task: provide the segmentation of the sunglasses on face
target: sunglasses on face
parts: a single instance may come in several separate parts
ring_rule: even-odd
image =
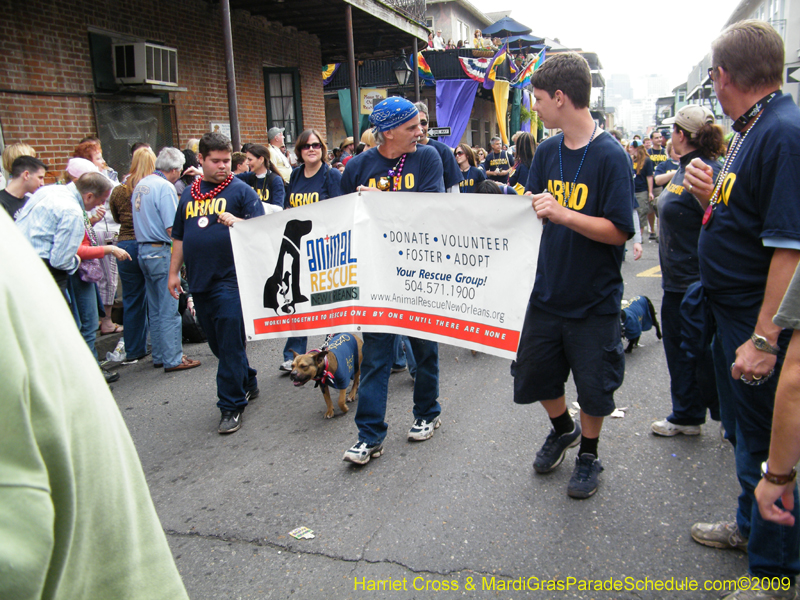
[[[426,120],[420,120],[420,125],[422,126],[426,126],[428,125],[428,121]]]
[[[317,150],[321,148],[322,147],[321,143],[317,142],[315,143],[309,143],[302,146],[301,145],[301,150],[308,150],[313,149]]]
[[[453,154],[455,154],[455,156],[463,156],[464,154],[464,152],[462,151],[457,151]]]

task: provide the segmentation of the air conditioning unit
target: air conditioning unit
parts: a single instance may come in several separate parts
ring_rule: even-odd
[[[151,84],[173,86],[178,86],[177,59],[177,49],[144,42],[137,43],[113,44],[115,77],[117,82],[123,84]]]

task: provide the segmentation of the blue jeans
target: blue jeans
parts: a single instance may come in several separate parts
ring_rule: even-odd
[[[153,360],[154,364],[163,364],[165,368],[175,367],[182,362],[182,321],[178,309],[178,300],[172,297],[168,288],[168,280],[171,255],[170,245],[156,246],[149,244],[138,244],[138,262],[144,277],[148,306]]]
[[[283,352],[284,361],[292,361],[294,358],[293,350],[299,354],[305,354],[307,351],[307,337],[289,337],[286,341]]]
[[[394,354],[394,334],[378,333],[364,333],[363,358],[361,369],[361,380],[358,392],[358,402],[355,421],[359,431],[359,440],[371,445],[382,442],[385,438],[388,426],[385,420],[389,380]],[[438,343],[411,337],[409,341],[417,362],[417,372],[415,381],[413,399],[414,405],[413,412],[415,419],[423,419],[430,421],[441,413],[441,407],[438,402],[439,386]]]
[[[776,373],[762,386],[751,386],[731,378],[730,366],[735,360],[736,349],[749,338],[756,324],[761,302],[759,297],[755,303],[739,296],[710,296],[712,310],[718,327],[714,344],[714,360],[722,419],[728,438],[734,446],[736,470],[741,489],[738,501],[736,520],[743,535],[749,538],[748,547],[749,572],[756,577],[796,577],[800,571],[800,505],[796,488],[794,494],[794,527],[786,527],[765,520],[761,517],[753,492],[761,479],[760,464],[768,458],[775,390],[791,332],[786,329],[779,338],[778,344],[781,348],[776,365]]]
[[[393,368],[399,368],[408,367],[411,377],[415,379],[416,371],[416,363],[409,339],[407,336],[396,335],[394,345]]]
[[[197,317],[206,335],[209,346],[215,356],[219,359],[217,377],[218,408],[222,411],[243,411],[247,404],[246,392],[257,389],[257,371],[249,366],[246,350],[246,340],[238,287],[235,282],[221,281],[215,283],[213,290],[201,293],[193,292]]]
[[[95,283],[88,283],[81,280],[77,271],[69,276],[68,288],[70,300],[70,306],[77,325],[93,356],[97,359],[95,344],[99,318],[97,289]]]
[[[143,357],[147,352],[147,334],[148,328],[147,299],[145,278],[138,261],[138,244],[136,240],[118,241],[118,246],[130,254],[132,260],[122,260],[117,262],[119,274],[122,284],[124,337],[127,356],[132,359]]]
[[[672,413],[666,418],[669,422],[679,425],[690,426],[703,424],[706,419],[706,410],[710,411],[712,419],[719,420],[719,408],[713,368],[713,363],[710,345],[706,350],[705,354],[698,359],[689,357],[686,351],[681,349],[681,324],[680,305],[684,293],[665,291],[662,300],[661,315],[663,336],[662,340],[669,370],[672,405]]]

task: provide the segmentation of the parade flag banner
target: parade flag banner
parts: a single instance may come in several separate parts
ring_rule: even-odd
[[[436,109],[437,125],[450,128],[452,133],[448,136],[439,138],[440,142],[452,148],[458,145],[468,125],[479,84],[477,81],[461,79],[457,80],[441,80],[437,82],[436,93]]]
[[[482,83],[484,80],[486,72],[493,60],[489,58],[479,58],[459,57],[462,68],[467,76],[476,81]]]
[[[427,85],[431,86],[435,84],[435,80],[431,69],[423,55],[422,52],[418,52],[417,57],[417,66],[420,79]],[[413,54],[409,59],[409,63],[413,72],[414,67],[413,62]]]
[[[362,192],[307,205],[234,224],[231,235],[247,338],[251,340],[345,332],[384,332],[414,336],[514,359],[535,274],[542,228],[527,198],[519,197],[445,194]]]
[[[322,70],[323,86],[328,85],[341,65],[341,63],[331,63],[322,66]]]
[[[538,55],[528,63],[526,67],[517,74],[512,82],[512,87],[521,88],[527,87],[530,83],[532,75],[543,64],[545,57],[545,49],[542,49]]]
[[[493,89],[496,81],[512,81],[517,72],[516,68],[514,65],[513,60],[508,51],[508,45],[504,44],[494,57],[490,65],[487,69],[483,84],[484,89]]]

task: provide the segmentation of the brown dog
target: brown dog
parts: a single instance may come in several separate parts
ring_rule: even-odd
[[[329,387],[339,390],[338,406],[344,414],[349,410],[345,402],[354,402],[359,384],[363,341],[358,337],[347,332],[330,336],[321,350],[313,350],[301,355],[293,351],[294,356],[290,377],[297,388],[314,379],[320,387],[327,406],[325,418],[333,418],[334,412]],[[347,394],[347,387],[352,376],[353,384],[349,394]]]

